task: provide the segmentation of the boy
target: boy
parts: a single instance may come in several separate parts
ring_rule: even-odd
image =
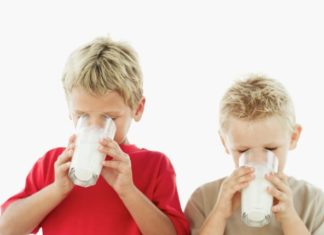
[[[76,136],[71,136],[66,148],[56,148],[51,150],[38,160],[27,177],[25,189],[5,202],[2,206],[2,214],[0,218],[0,235],[36,233],[41,227],[44,235],[84,235],[97,235],[104,234],[125,235],[129,234],[162,235],[189,234],[189,227],[180,206],[175,179],[175,173],[171,164],[167,157],[163,153],[138,148],[128,142],[127,135],[132,119],[139,122],[144,110],[145,100],[143,96],[141,70],[135,52],[127,45],[112,41],[108,38],[99,38],[76,50],[71,56],[67,62],[62,80],[68,104],[70,115],[74,122],[82,115],[86,115],[95,122],[108,115],[114,120],[117,129],[115,139],[101,139],[99,150],[108,156],[103,163],[103,169],[96,185],[86,188],[75,186],[69,178],[68,173],[75,145]]]
[[[292,101],[283,86],[277,81],[259,76],[252,76],[245,80],[236,82],[225,94],[221,101],[220,116],[220,136],[226,152],[233,157],[236,168],[230,176],[203,185],[194,192],[186,206],[185,213],[191,225],[192,235],[206,235],[210,234],[217,235],[236,235],[240,234],[257,235],[269,234],[274,235],[284,234],[289,235],[304,235],[308,234],[319,235],[324,235],[324,196],[322,191],[303,181],[297,180],[284,174],[287,151],[295,148],[301,132],[301,127],[295,121],[295,116]],[[260,228],[252,228],[245,225],[241,222],[240,191],[248,186],[249,182],[254,178],[253,168],[238,167],[239,155],[248,150],[255,151],[264,151],[264,149],[272,150],[278,159],[278,174],[268,174],[265,178],[272,183],[272,187],[267,188],[267,192],[274,197],[274,204],[272,210],[275,218],[267,226]]]

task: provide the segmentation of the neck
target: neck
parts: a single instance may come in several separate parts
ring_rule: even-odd
[[[127,138],[125,136],[125,139],[119,144],[129,144],[129,142]]]

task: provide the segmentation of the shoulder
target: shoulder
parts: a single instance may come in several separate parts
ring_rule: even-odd
[[[54,163],[60,155],[64,150],[66,148],[60,147],[56,147],[58,148],[54,148],[47,151],[42,157],[37,160],[36,165],[49,165],[54,164]]]
[[[51,179],[52,178],[54,169],[53,170],[54,163],[55,163],[57,159],[64,150],[66,148],[60,147],[56,148],[54,148],[49,150],[41,157],[37,160],[32,169],[30,173],[35,176],[38,177]]]
[[[174,172],[174,169],[172,164],[168,156],[165,154],[159,151],[151,150],[144,148],[138,148],[128,153],[132,161],[132,164],[139,165],[145,165],[146,168],[153,168],[156,170],[161,169],[161,168],[168,171]]]
[[[189,201],[196,204],[204,204],[205,207],[210,208],[215,202],[217,198],[221,185],[225,178],[221,178],[216,180],[205,183],[200,186],[193,192]]]
[[[170,170],[173,170],[173,167],[171,161],[167,155],[159,151],[147,150],[147,156],[149,161],[150,159],[157,164],[162,167],[166,168]]]
[[[319,188],[308,182],[304,180],[300,180],[293,177],[289,177],[288,180],[289,185],[295,197],[307,199],[313,200],[316,198],[321,198],[323,201],[324,199],[324,195],[323,191]]]
[[[323,191],[319,188],[303,180],[298,180],[292,177],[288,178],[288,182],[293,194],[294,204],[296,210],[300,217],[304,222],[306,226],[312,234],[323,234],[324,228],[323,222],[324,218],[324,195]]]
[[[155,160],[162,159],[167,159],[167,156],[163,153],[159,151],[152,150],[145,148],[139,148],[134,145],[132,146],[128,146],[124,147],[124,145],[122,148],[125,152],[132,156],[147,158],[154,158]]]
[[[220,188],[222,183],[223,182],[225,178],[221,178],[219,179],[205,183],[200,186],[193,192],[192,196],[198,196],[198,195],[207,197],[206,196],[218,194]]]
[[[300,216],[305,218],[312,214],[313,215],[317,214],[318,213],[323,215],[324,207],[324,195],[323,191],[319,188],[315,186],[310,183],[303,180],[298,180],[292,177],[289,177],[288,180],[289,185],[293,194],[294,203],[296,211],[300,214]]]
[[[189,200],[186,205],[185,211],[186,215],[190,218],[198,218],[201,216],[204,218],[209,214],[213,207],[216,202],[220,188],[222,183],[225,178],[221,178],[213,181],[208,182],[202,185],[195,190],[192,194]]]
[[[57,159],[64,150],[64,148],[58,147],[59,148],[54,148],[49,150],[41,157],[35,162],[30,172],[31,175],[39,177],[51,177],[53,169],[54,164]]]

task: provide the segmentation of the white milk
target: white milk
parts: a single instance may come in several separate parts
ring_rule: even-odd
[[[76,128],[76,144],[71,164],[69,171],[69,176],[73,182],[75,184],[83,187],[87,187],[95,184],[99,176],[102,169],[102,162],[105,158],[105,154],[101,153],[98,149],[100,139],[104,137],[113,139],[116,131],[116,127],[113,121],[110,117],[105,117],[102,126],[91,125],[91,124],[86,116],[81,116],[78,121]]]
[[[278,166],[278,159],[272,151],[265,149],[250,149],[242,154],[239,159],[239,167],[245,166],[254,168],[255,179],[249,182],[249,184],[246,188],[242,190],[241,195],[241,213],[242,221],[247,225],[253,227],[261,227],[269,223],[271,218],[272,212],[273,197],[267,192],[267,187],[271,186],[271,183],[264,177],[271,172],[277,172]]]
[[[70,172],[72,177],[76,184],[83,186],[88,186],[93,185],[96,181],[101,171],[102,167],[101,163],[104,159],[105,155],[98,150],[100,137],[101,136],[99,130],[88,128],[82,128],[77,135],[76,145],[72,160]]]
[[[254,165],[256,178],[250,182],[248,187],[242,190],[241,198],[242,216],[243,221],[248,225],[254,227],[261,227],[270,222],[271,214],[271,210],[273,202],[273,197],[266,191],[267,187],[271,186],[271,183],[265,179],[265,175],[272,171],[265,166]]]

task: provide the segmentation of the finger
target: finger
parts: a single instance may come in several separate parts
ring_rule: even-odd
[[[279,172],[278,174],[277,172],[277,175],[279,178],[280,179],[287,185],[288,185],[288,176],[286,176],[283,172]]]
[[[276,188],[281,191],[287,193],[289,190],[289,188],[284,181],[283,181],[276,175],[272,173],[266,175],[266,179],[268,179],[275,187]]]
[[[238,183],[248,183],[252,180],[255,179],[255,175],[252,171],[251,173],[246,174],[238,178]]]
[[[71,161],[73,153],[74,150],[72,149],[65,149],[62,153],[58,158],[55,163],[55,165],[59,166],[66,162],[67,162]]]
[[[240,177],[244,175],[250,174],[254,172],[256,170],[252,167],[242,166],[244,167],[240,167],[233,172],[233,177],[239,178]]]
[[[106,155],[108,155],[117,160],[118,158],[118,160],[122,160],[124,158],[122,158],[120,153],[115,149],[111,147],[107,147],[100,145],[98,148],[98,150],[102,153]]]
[[[62,174],[67,175],[69,169],[71,165],[71,162],[67,162],[63,164],[58,167],[58,171]]]
[[[106,155],[108,155],[112,157],[113,159],[117,160],[122,161],[124,160],[123,153],[122,153],[114,148],[109,146],[104,146],[100,145],[98,148],[98,150]]]
[[[105,161],[102,163],[104,167],[106,167],[114,169],[121,173],[124,172],[130,168],[130,165],[125,163],[125,162],[120,161],[108,160],[110,161]]]
[[[67,162],[63,164],[60,166],[60,168],[62,171],[63,172],[67,172],[69,169],[71,165],[71,162]]]
[[[225,182],[224,183],[223,187],[224,191],[228,193],[229,195],[233,195],[235,193],[240,191],[245,188],[249,185],[250,181],[238,182],[233,179],[230,179],[230,177],[227,178],[229,179]]]
[[[113,140],[109,138],[101,138],[100,141],[101,144],[105,146],[109,145],[108,144],[113,142]]]
[[[74,144],[76,143],[70,143],[66,148],[66,150],[74,150],[76,145]]]
[[[72,135],[69,139],[68,144],[66,148],[67,151],[72,151],[70,150],[74,151],[76,145],[75,141],[76,143],[76,135]]]
[[[245,188],[249,185],[249,182],[241,182],[243,183],[236,184],[233,189],[235,191],[233,192],[238,192],[244,189]]]
[[[272,211],[275,213],[281,212],[285,211],[285,204],[283,203],[279,203],[277,204],[272,207]]]
[[[126,154],[121,150],[119,146],[115,141],[108,139],[102,139],[100,142],[99,151],[100,151],[105,154],[108,155],[117,160],[126,160],[129,158],[127,154]]]
[[[76,137],[76,136],[74,133],[73,135],[69,137],[68,144],[69,145],[75,143]]]
[[[281,201],[285,201],[287,198],[286,194],[273,187],[267,187],[267,189],[268,193],[274,197],[278,200]]]
[[[61,164],[62,162],[66,162],[68,158],[69,159],[72,156],[75,148],[75,144],[76,136],[74,133],[73,135],[69,137],[68,144],[64,151],[62,153],[58,158],[56,162],[57,164]]]
[[[229,188],[232,194],[235,191],[239,190],[242,188],[236,185],[246,183],[248,183],[255,177],[254,173],[254,169],[249,167],[241,167],[233,171],[232,175],[227,178],[226,181],[226,188]]]

